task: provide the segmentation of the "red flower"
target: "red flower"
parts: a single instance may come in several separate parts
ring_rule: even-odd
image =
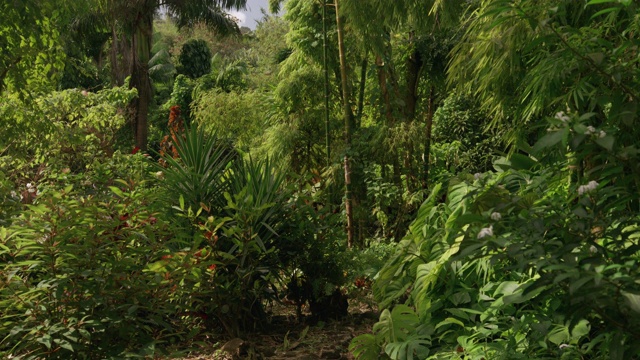
[[[132,151],[131,154],[137,154],[140,150],[141,149],[137,146],[135,146]]]
[[[209,270],[214,271],[215,271],[216,267],[217,267],[216,264],[211,264],[208,268]]]

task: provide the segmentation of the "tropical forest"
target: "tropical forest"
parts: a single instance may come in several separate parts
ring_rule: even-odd
[[[0,0],[0,359],[72,359],[215,359],[490,360],[498,359],[639,360],[640,351],[640,2],[631,0]]]

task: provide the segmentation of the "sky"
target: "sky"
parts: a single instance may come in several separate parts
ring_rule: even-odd
[[[247,9],[243,11],[230,11],[229,13],[239,19],[239,26],[245,26],[255,30],[257,24],[256,21],[262,18],[261,8],[268,9],[268,0],[247,0]]]

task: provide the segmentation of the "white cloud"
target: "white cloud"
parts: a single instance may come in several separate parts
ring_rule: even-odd
[[[242,26],[245,25],[246,19],[246,14],[242,12],[236,11],[230,11],[229,14],[238,19],[238,25]]]

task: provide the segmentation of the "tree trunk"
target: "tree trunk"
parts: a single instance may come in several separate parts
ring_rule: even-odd
[[[122,72],[118,61],[119,45],[120,45],[116,29],[116,25],[114,21],[111,26],[112,34],[112,44],[110,53],[111,73],[111,78],[112,84],[118,86],[122,86],[125,77],[120,75],[124,72]]]
[[[384,105],[385,115],[387,122],[387,126],[391,127],[395,123],[394,119],[393,114],[387,83],[386,73],[384,69],[384,62],[381,56],[377,54],[376,61],[378,80],[382,95]]]
[[[412,47],[411,55],[407,59],[406,67],[407,71],[407,89],[405,98],[406,110],[406,117],[408,121],[414,120],[415,116],[418,99],[418,92],[420,73],[423,66],[423,62],[420,54],[415,44],[414,33],[413,31],[409,33],[409,41]]]
[[[391,103],[391,98],[387,81],[387,73],[385,69],[385,64],[381,56],[377,54],[375,64],[376,62],[378,79],[384,106],[384,112],[386,120],[386,124],[389,129],[393,128],[395,126],[396,120],[394,116],[393,107]],[[401,183],[400,182],[401,177],[400,173],[400,169],[398,161],[398,154],[396,148],[391,148],[389,151],[389,159],[393,169],[392,178],[394,184],[400,187]]]
[[[405,96],[405,121],[408,123],[415,122],[416,110],[419,99],[418,92],[420,76],[423,66],[423,62],[419,51],[415,43],[415,35],[412,30],[409,34],[409,42],[412,49],[406,63],[406,76],[407,80]],[[419,186],[419,170],[413,168],[415,163],[414,154],[414,143],[410,141],[406,144],[405,161],[405,169],[407,190],[411,192],[415,186]]]
[[[357,111],[356,127],[361,127],[361,121],[363,113],[365,90],[368,62],[368,53],[366,53],[361,65],[361,69],[359,89],[359,93]]]
[[[351,169],[349,156],[354,120],[353,115],[349,101],[349,89],[347,71],[346,58],[345,58],[343,26],[340,15],[339,8],[339,1],[335,0],[336,20],[340,66],[340,71],[342,90],[342,94],[345,129],[345,142],[346,152],[344,158],[345,186],[345,205],[347,220],[347,243],[349,248],[353,247],[354,238],[353,210],[351,186]]]
[[[426,118],[425,145],[425,149],[423,155],[423,163],[422,186],[423,189],[428,189],[429,166],[430,154],[430,149],[432,133],[432,129],[434,112],[434,104],[435,90],[433,85],[431,84],[429,92],[428,102]]]
[[[329,80],[328,63],[327,49],[328,45],[327,36],[326,11],[327,4],[325,0],[323,0],[322,20],[323,24],[323,63],[324,85],[324,110],[325,130],[326,152],[326,165],[328,168],[331,164],[330,129],[329,106]]]
[[[138,92],[138,97],[132,102],[134,119],[133,123],[135,142],[136,147],[145,152],[147,148],[148,128],[148,116],[149,106],[152,98],[150,78],[149,77],[148,64],[150,57],[153,27],[153,18],[152,13],[139,13],[138,22],[132,38],[132,63],[131,76],[129,88],[136,88]]]

